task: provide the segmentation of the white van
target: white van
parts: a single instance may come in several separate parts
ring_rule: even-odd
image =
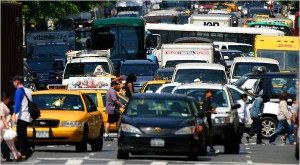
[[[163,67],[175,67],[177,64],[182,63],[213,63],[213,53],[214,51],[212,43],[176,43],[174,44],[163,44],[161,48],[161,57],[158,57],[158,59],[161,63],[162,68]]]
[[[266,67],[269,73],[270,72],[278,72],[279,70],[279,62],[276,60],[268,58],[256,57],[237,57],[235,58],[234,58],[230,71],[229,82],[232,84],[237,81],[240,77],[247,73],[251,73],[253,68],[253,67],[262,66]]]
[[[227,83],[227,75],[224,66],[219,64],[214,64],[200,63],[202,64],[196,63],[187,63],[183,64],[177,64],[172,77],[171,83],[176,83],[174,82],[181,83],[192,83],[196,81],[194,80],[197,80],[203,83],[228,84]]]
[[[83,51],[72,51],[74,52],[67,53],[68,59],[68,61],[65,67],[62,79],[62,84],[64,85],[68,85],[69,83],[69,78],[72,77],[88,77],[93,76],[94,72],[97,67],[102,66],[105,71],[104,75],[113,75],[114,73],[114,69],[113,65],[111,61],[107,56],[108,51],[89,51],[91,52]]]
[[[191,24],[203,26],[215,26],[226,27],[230,27],[232,26],[232,22],[231,15],[221,14],[193,14],[189,19],[189,24]]]

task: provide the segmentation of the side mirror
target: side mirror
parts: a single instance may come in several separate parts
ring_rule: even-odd
[[[232,109],[236,109],[240,108],[240,104],[235,104],[230,108]]]
[[[197,114],[197,118],[201,118],[205,117],[205,113],[201,112],[200,112],[198,113]]]
[[[88,112],[92,112],[97,111],[97,107],[94,105],[90,105],[88,108]]]

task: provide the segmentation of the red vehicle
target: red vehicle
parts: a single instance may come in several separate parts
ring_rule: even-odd
[[[198,10],[198,14],[207,14],[208,12],[209,11],[210,11],[213,6],[214,2],[212,1],[206,1],[206,2],[199,4]]]
[[[299,16],[299,12],[296,12],[295,16],[294,25],[294,36],[299,36],[299,23],[300,25]]]

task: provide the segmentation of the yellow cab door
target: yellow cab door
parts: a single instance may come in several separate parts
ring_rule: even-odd
[[[87,120],[86,120],[88,123],[88,135],[89,139],[96,139],[99,135],[100,134],[102,121],[101,122],[102,115],[97,109],[93,111],[89,111],[88,108],[92,105],[96,106],[92,100],[88,95],[84,94],[83,95],[84,100],[87,110]]]

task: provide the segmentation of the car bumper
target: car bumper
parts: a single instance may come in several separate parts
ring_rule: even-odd
[[[224,145],[226,143],[227,137],[229,130],[230,125],[228,124],[214,124],[213,127],[213,141],[215,145]]]
[[[83,130],[79,128],[71,128],[73,127],[67,128],[69,127],[63,128],[36,128],[34,129],[29,127],[27,130],[27,134],[29,142],[36,144],[73,144],[78,143],[82,140],[83,134]],[[40,138],[38,134],[41,132],[48,132],[48,136],[41,137]]]
[[[199,144],[199,140],[192,135],[183,135],[179,136],[173,135],[160,135],[162,136],[154,135],[140,135],[128,133],[121,132],[119,137],[118,140],[118,146],[122,151],[134,153],[156,153],[165,154],[186,155],[192,152],[198,152]],[[165,144],[164,146],[160,147],[155,147],[150,144],[152,139],[160,139],[164,140]]]

